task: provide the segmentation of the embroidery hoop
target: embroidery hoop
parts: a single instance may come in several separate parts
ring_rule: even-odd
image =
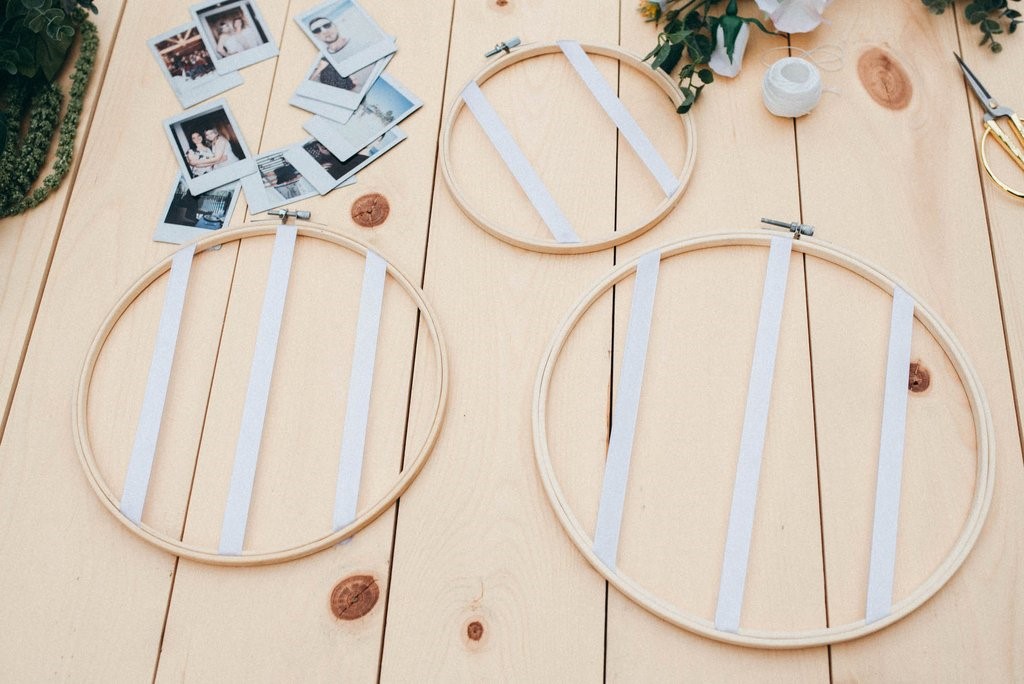
[[[160,262],[137,280],[118,301],[101,324],[86,357],[74,402],[73,431],[80,462],[91,487],[107,510],[133,533],[153,545],[175,555],[206,563],[230,566],[249,566],[279,563],[304,557],[334,545],[352,536],[368,525],[394,504],[416,477],[430,456],[444,420],[449,378],[447,351],[436,322],[437,318],[421,292],[403,272],[386,260],[387,274],[397,281],[419,309],[421,321],[434,341],[434,362],[437,369],[438,383],[430,426],[422,445],[412,459],[407,459],[399,477],[384,496],[359,513],[351,523],[317,539],[282,549],[227,555],[186,543],[152,528],[144,523],[135,524],[118,509],[119,500],[102,477],[88,435],[88,396],[96,363],[107,339],[121,317],[139,295],[170,269],[173,254]],[[217,233],[196,243],[196,255],[217,246],[254,237],[273,236],[281,224],[252,224]],[[370,251],[369,247],[355,240],[306,224],[296,224],[298,236],[325,241],[364,256]]]
[[[674,193],[663,200],[652,217],[642,224],[614,232],[606,237],[572,243],[561,243],[551,239],[530,238],[490,222],[473,208],[459,187],[452,170],[451,141],[455,122],[465,106],[465,100],[459,95],[447,114],[441,135],[440,143],[442,172],[451,195],[463,213],[482,229],[505,242],[530,251],[558,254],[579,254],[597,251],[624,243],[644,233],[662,220],[678,203],[686,189],[695,164],[696,152],[696,140],[692,117],[681,115],[687,141],[686,157],[683,168],[678,176],[679,184]],[[584,52],[617,60],[644,75],[662,90],[676,107],[682,104],[682,97],[678,88],[662,71],[653,69],[634,55],[618,47],[581,43]],[[560,53],[562,49],[555,43],[542,43],[523,46],[512,51],[479,71],[471,80],[482,86],[486,81],[507,67],[538,56]]]
[[[909,294],[915,305],[914,318],[921,323],[948,357],[961,382],[971,407],[977,446],[977,465],[974,491],[967,517],[949,553],[928,578],[909,595],[894,604],[889,615],[866,625],[865,620],[824,628],[796,631],[774,631],[742,629],[735,633],[717,629],[712,621],[687,614],[653,594],[627,575],[605,565],[593,550],[594,542],[572,510],[555,476],[548,445],[546,419],[551,379],[560,354],[576,326],[594,303],[613,286],[635,273],[640,257],[615,269],[586,293],[563,321],[544,355],[535,384],[532,415],[536,461],[545,491],[556,516],[572,542],[593,568],[630,600],[663,620],[697,634],[730,644],[759,648],[792,649],[833,644],[856,639],[887,627],[914,611],[939,591],[963,563],[980,534],[993,494],[994,474],[994,430],[989,410],[977,376],[951,332],[926,305],[888,273],[837,247],[802,237],[793,241],[793,251],[813,256],[853,272],[890,295],[899,286]],[[772,237],[781,234],[773,231],[726,233],[693,238],[670,244],[659,249],[661,260],[704,249],[727,246],[769,246]]]

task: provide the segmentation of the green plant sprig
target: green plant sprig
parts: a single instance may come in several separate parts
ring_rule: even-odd
[[[987,44],[993,53],[1000,53],[1004,46],[993,37],[1002,34],[1013,34],[1022,22],[1022,14],[1019,10],[1010,9],[1007,0],[971,0],[964,8],[964,16],[970,24],[978,26],[982,36],[979,45],[983,46]],[[938,15],[943,14],[945,10],[953,6],[955,0],[922,0],[923,4],[934,14]],[[1011,0],[1016,3],[1021,0]]]
[[[666,6],[679,5],[663,11],[659,2],[643,2],[640,8],[641,14],[656,24],[664,22],[657,44],[643,59],[651,61],[651,67],[670,73],[683,60],[678,76],[683,101],[676,111],[686,114],[696,102],[705,86],[714,81],[714,72],[707,66],[717,43],[717,29],[721,27],[727,55],[732,58],[736,40],[744,23],[753,24],[763,32],[776,35],[755,18],[738,16],[736,0],[729,0],[724,12],[718,9],[726,0],[667,0]]]
[[[97,29],[80,9],[73,12],[76,26],[81,37],[79,53],[72,76],[67,108],[61,120],[60,111],[63,97],[59,86],[41,77],[27,78],[16,76],[5,80],[0,97],[0,218],[21,213],[40,204],[61,182],[70,169],[85,93],[94,65],[99,42]],[[58,141],[51,171],[35,189],[31,189],[44,164],[59,121]],[[27,120],[28,124],[22,136],[23,122]]]

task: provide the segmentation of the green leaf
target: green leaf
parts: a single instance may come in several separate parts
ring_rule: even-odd
[[[735,46],[739,33],[745,23],[736,16],[727,15],[722,17],[719,24],[722,31],[723,40],[725,49],[731,63],[735,50]]]
[[[713,72],[709,69],[705,68],[698,71],[697,75],[701,81],[705,84],[711,84],[714,80],[714,76]]]
[[[664,60],[661,68],[667,73],[671,73],[675,69],[683,54],[683,44],[677,44],[671,46],[668,58]]]
[[[51,82],[55,79],[65,60],[71,41],[70,36],[60,38],[53,40],[41,40],[37,43],[36,56],[39,68],[47,79]]]

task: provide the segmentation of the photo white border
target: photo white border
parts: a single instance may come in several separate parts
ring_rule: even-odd
[[[205,105],[193,108],[163,120],[163,126],[173,153],[177,160],[181,173],[186,179],[190,192],[194,195],[198,195],[208,190],[221,186],[255,172],[256,167],[254,157],[245,142],[239,125],[225,99],[221,98]],[[208,114],[218,109],[223,109],[246,157],[222,169],[213,169],[192,179],[186,159],[178,152],[179,146],[171,127],[184,121]]]
[[[375,131],[366,139],[350,141],[341,133],[348,124],[340,124],[318,115],[307,121],[303,126],[307,132],[322,143],[337,157],[343,161],[347,160],[402,121],[422,106],[422,101],[406,89],[394,79],[384,73],[374,86],[379,87],[380,83],[395,90],[411,103],[410,107],[396,115],[392,122]]]
[[[255,0],[236,0],[221,7],[216,8],[218,12],[227,11],[233,8],[248,4],[252,11],[252,18],[260,24],[267,38],[267,42],[261,45],[227,57],[221,57],[216,51],[216,41],[209,32],[209,25],[199,16],[202,12],[213,9],[222,0],[209,0],[190,6],[190,12],[218,72],[228,73],[276,56],[279,52],[274,36],[258,7]]]
[[[186,32],[196,27],[195,22],[188,22],[150,39],[147,43],[160,70],[183,108],[188,108],[242,84],[243,80],[242,76],[236,72],[225,73],[215,70],[205,78],[209,79],[204,83],[200,83],[181,92],[175,89],[173,78],[160,54],[157,44]],[[209,48],[201,33],[197,34],[209,54]],[[215,67],[212,54],[210,55],[211,65]]]
[[[291,162],[284,153],[293,146],[284,146],[259,154],[255,160],[255,172],[240,179],[245,193],[250,214],[259,213],[314,197],[320,194],[313,183],[300,171],[296,168],[297,172],[313,187],[313,191],[291,198],[283,198],[279,201],[271,197],[264,186],[258,162],[262,158],[279,155],[291,164]]]
[[[396,52],[397,48],[394,38],[388,35],[372,17],[356,0],[328,0],[296,16],[295,20],[305,35],[309,38],[319,51],[335,68],[343,76],[349,76],[356,71]],[[340,4],[350,4],[353,10],[361,14],[379,32],[379,38],[362,50],[345,58],[340,58],[324,50],[321,42],[308,27],[308,22],[318,16],[330,13],[328,9]]]
[[[153,238],[155,241],[176,244],[183,244],[206,237],[212,233],[222,229],[229,225],[242,190],[240,181],[234,181],[230,184],[232,188],[232,196],[226,208],[224,224],[219,228],[202,228],[185,226],[173,223],[167,223],[165,220],[174,200],[179,183],[188,180],[184,175],[178,174],[159,217]],[[220,187],[211,189],[216,191]]]
[[[375,161],[384,154],[407,138],[406,134],[397,126],[384,133],[381,149],[358,165],[354,167],[336,180],[302,147],[316,138],[311,138],[293,146],[285,151],[285,158],[304,176],[312,183],[323,196],[335,188],[341,186],[354,177],[356,173]],[[370,143],[362,152],[374,143]]]
[[[296,94],[289,99],[289,104],[304,110],[321,116],[337,123],[344,124],[350,119],[355,110],[347,109]]]
[[[369,78],[358,91],[350,91],[310,80],[310,76],[315,70],[321,60],[326,59],[322,54],[318,54],[307,74],[296,90],[295,94],[301,97],[317,100],[338,107],[354,111],[362,101],[366,94],[384,71],[393,55],[389,55],[375,62]]]

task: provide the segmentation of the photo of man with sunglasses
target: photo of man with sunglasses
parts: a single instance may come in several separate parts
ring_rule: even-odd
[[[324,17],[315,17],[308,21],[309,28],[314,37],[320,41],[328,53],[333,54],[342,50],[349,42],[348,38],[340,35],[336,24],[329,19]]]

